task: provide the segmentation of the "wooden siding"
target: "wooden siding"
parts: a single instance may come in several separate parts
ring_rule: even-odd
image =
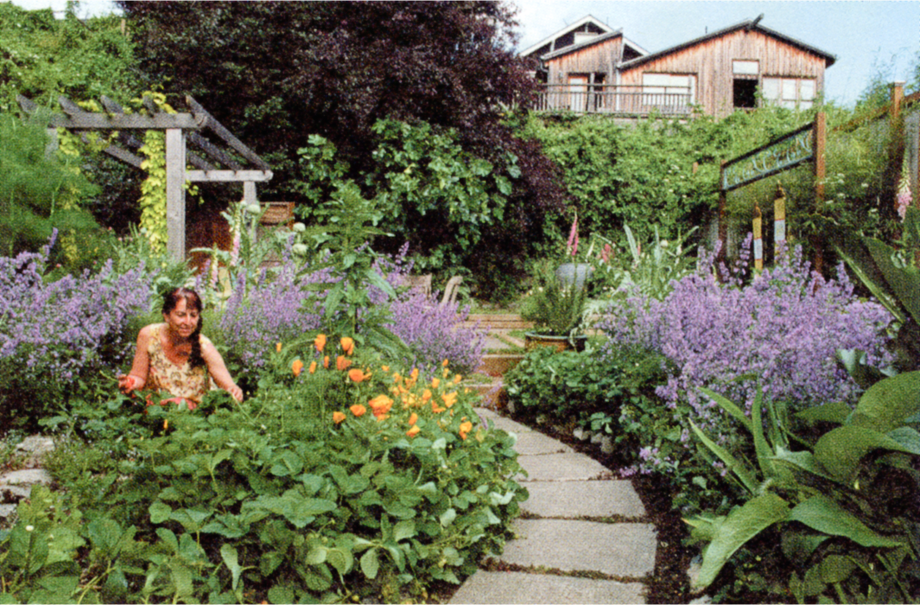
[[[549,84],[567,84],[567,74],[579,74],[604,73],[606,83],[613,83],[613,79],[616,68],[621,59],[623,40],[622,36],[617,36],[610,39],[566,54],[546,61]]]
[[[696,102],[702,105],[705,112],[718,117],[723,117],[733,112],[733,83],[732,60],[758,60],[760,67],[759,78],[774,77],[815,78],[817,95],[823,94],[826,59],[756,30],[746,31],[742,29],[640,64],[621,72],[619,83],[625,85],[642,85],[642,75],[646,73],[697,74]]]

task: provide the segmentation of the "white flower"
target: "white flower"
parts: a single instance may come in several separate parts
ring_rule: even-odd
[[[296,232],[301,232],[305,231],[306,227],[302,222],[295,222],[292,226],[292,230]]]
[[[306,245],[301,243],[299,243],[292,246],[292,251],[296,254],[301,255],[306,254],[308,249]]]
[[[35,528],[31,525],[27,525],[25,528],[26,531],[28,532],[32,532],[34,529]]]
[[[261,213],[261,204],[255,203],[246,206],[245,210],[249,213],[255,215]]]

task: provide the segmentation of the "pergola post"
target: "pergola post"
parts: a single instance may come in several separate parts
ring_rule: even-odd
[[[166,157],[167,237],[167,251],[176,259],[182,261],[185,257],[185,196],[186,162],[185,134],[183,130],[171,128],[166,130],[165,153]]]
[[[252,181],[244,181],[244,190],[243,201],[248,205],[258,203],[256,192],[256,184]],[[257,235],[257,229],[254,223],[251,228],[250,238],[255,242]]]

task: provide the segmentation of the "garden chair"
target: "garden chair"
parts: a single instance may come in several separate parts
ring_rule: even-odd
[[[459,286],[462,281],[462,276],[454,276],[449,279],[445,286],[444,292],[440,303],[442,306],[448,303],[454,303],[457,297]]]
[[[424,293],[426,297],[430,297],[431,293],[432,274],[426,274],[424,275],[407,275],[403,277],[403,284],[412,289],[419,289]]]

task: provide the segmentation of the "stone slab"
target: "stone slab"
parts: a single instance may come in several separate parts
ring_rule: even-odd
[[[557,482],[531,482],[526,485],[530,497],[520,505],[525,512],[539,517],[568,518],[590,517],[594,518],[619,517],[630,519],[638,519],[646,516],[644,505],[630,482],[622,480],[607,480],[603,481]]]
[[[9,472],[0,476],[0,485],[19,485],[24,486],[38,484],[50,485],[53,481],[53,479],[49,472],[43,469],[28,469]]]
[[[571,520],[517,519],[511,524],[516,537],[507,543],[502,554],[496,558],[505,563],[529,567],[543,567],[567,572],[582,571],[593,571],[620,578],[642,579],[651,576],[654,572],[657,543],[656,533],[652,524],[640,523],[603,523]]]
[[[482,418],[486,420],[497,428],[517,435],[521,435],[525,433],[533,432],[533,429],[527,426],[500,415],[490,409],[476,407],[476,410]]]
[[[490,572],[479,570],[464,583],[448,602],[454,604],[537,604],[567,604],[572,603],[595,604],[617,604],[642,603],[646,602],[644,585],[637,583],[625,583],[608,580],[596,580],[554,575],[535,574],[518,572]]]
[[[608,469],[598,462],[584,455],[576,453],[557,453],[559,454],[519,455],[518,462],[529,476],[524,481],[583,481],[597,479],[612,479],[612,474]]]
[[[563,453],[575,453],[573,449],[567,445],[543,434],[535,431],[523,433],[519,433],[517,442],[514,449],[520,455],[533,455]]]

